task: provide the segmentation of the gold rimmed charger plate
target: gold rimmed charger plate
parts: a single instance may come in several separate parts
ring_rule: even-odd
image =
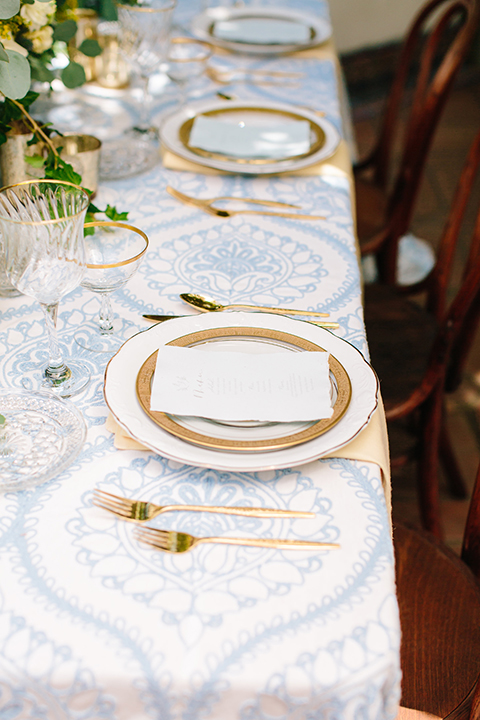
[[[136,384],[137,396],[142,408],[159,427],[184,441],[203,447],[216,450],[246,453],[271,451],[289,448],[309,441],[325,433],[340,421],[349,406],[352,390],[349,376],[342,364],[330,354],[329,361],[331,378],[335,397],[332,417],[307,424],[302,429],[275,437],[267,437],[256,440],[219,437],[198,432],[184,424],[180,418],[150,409],[151,387],[155,369],[158,351],[154,351],[145,361],[138,372]],[[298,351],[326,352],[323,348],[308,340],[281,331],[251,327],[221,327],[204,330],[179,337],[166,344],[181,347],[193,347],[207,343],[238,339],[264,341]],[[244,429],[240,424],[234,426],[240,435]],[[270,423],[271,426],[281,427],[282,423]],[[216,421],[207,421],[216,425]],[[217,423],[223,426],[229,424]]]
[[[297,112],[269,107],[248,105],[242,106],[237,103],[235,107],[225,107],[206,110],[193,117],[188,118],[179,128],[179,140],[189,150],[195,154],[205,158],[236,163],[240,165],[269,165],[282,162],[300,160],[308,157],[320,151],[325,144],[326,135],[320,124]],[[253,114],[265,118],[271,115],[273,121],[280,119],[309,122],[311,140],[309,149],[305,153],[277,158],[263,158],[241,157],[224,153],[208,151],[190,144],[190,136],[195,119],[201,114],[206,117],[217,117],[238,115],[246,119]]]

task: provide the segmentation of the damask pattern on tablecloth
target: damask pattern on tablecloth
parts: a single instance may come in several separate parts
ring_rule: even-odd
[[[138,696],[148,706],[157,707],[148,715],[163,720],[170,715],[187,719],[209,717],[228,694],[231,674],[252,660],[272,652],[281,640],[308,628],[323,628],[328,620],[362,603],[374,590],[386,568],[392,561],[388,532],[383,523],[384,501],[381,482],[368,465],[339,460],[321,462],[338,470],[357,496],[368,521],[364,544],[342,588],[336,586],[334,597],[322,596],[321,605],[310,604],[304,616],[295,613],[290,617],[273,617],[270,623],[258,625],[253,631],[240,630],[237,639],[234,635],[217,656],[212,652],[201,672],[197,671],[194,686],[169,690],[166,696],[163,689],[168,682],[164,660],[152,658],[141,632],[128,630],[125,620],[115,617],[115,613],[103,613],[99,616],[62,587],[62,577],[51,578],[41,559],[42,542],[37,530],[44,511],[54,500],[57,483],[51,483],[31,491],[8,495],[5,500],[0,539],[0,547],[9,548],[9,562],[24,591],[49,613],[59,618],[69,617],[89,634],[92,630],[109,638],[129,656],[142,675],[131,686],[145,688]],[[105,478],[106,488],[126,494],[134,488],[145,497],[167,502],[174,500],[211,502],[233,500],[241,496],[241,478],[234,475],[184,468],[157,458],[137,460]],[[289,492],[280,494],[288,508],[301,488],[327,522],[317,524],[316,537],[333,539],[339,534],[331,519],[331,504],[300,470],[252,474],[247,499],[253,504],[271,503],[278,494],[278,485],[287,474],[294,476]],[[73,546],[80,562],[90,563],[94,583],[109,581],[104,570],[96,573],[95,566],[102,562],[102,551],[92,563],[98,542],[124,537],[125,524],[106,518],[107,531],[97,522],[90,530],[91,543],[86,542],[89,530],[88,516],[92,494],[88,490],[84,496],[84,508],[67,524],[66,531],[74,536]],[[349,663],[357,663],[356,671],[368,673],[375,656],[378,632],[359,624],[351,643],[344,640],[346,649],[339,654],[333,646],[321,651],[329,653],[339,678]],[[161,576],[154,568],[164,565],[168,575],[168,557],[147,551],[138,554],[129,542],[127,556],[109,544],[115,560],[124,565],[129,558],[143,556],[143,570],[131,583],[134,604],[143,604],[155,595],[155,582]],[[204,600],[208,597],[208,582],[216,581],[220,587],[209,588],[215,593],[222,590],[222,573],[235,582],[235,565],[241,561],[244,548],[232,548],[236,562],[216,566],[216,574],[208,580],[208,553],[198,554],[189,572],[204,573],[205,585],[197,582],[192,592]],[[293,562],[298,571],[295,584],[315,570],[321,574],[321,559],[304,557]],[[220,533],[231,529],[215,516],[199,516],[202,531]],[[394,641],[398,634],[391,607],[383,616],[382,627]],[[170,607],[170,615],[153,603],[154,616],[160,611],[163,625],[174,624],[182,619]],[[260,555],[253,564],[262,569],[272,561],[275,567],[281,560],[277,557],[265,557],[264,551],[255,551]],[[252,598],[243,597],[246,603],[227,608],[227,614],[233,612],[239,617],[252,607]],[[110,577],[110,587],[125,594],[125,583],[128,579],[128,565],[119,586],[116,574]],[[221,626],[222,620],[218,615],[203,619],[207,633]],[[366,648],[365,663],[358,662],[358,637]],[[173,480],[180,468],[184,480],[175,487]],[[288,582],[283,582],[275,588],[288,595]],[[285,558],[285,571],[291,576],[292,559]],[[277,672],[267,684],[270,689],[278,681]],[[247,704],[252,712],[258,702],[252,698]],[[193,617],[202,619],[201,608],[196,608]],[[318,695],[316,690],[308,704],[314,706]],[[241,586],[233,592],[230,584],[231,598],[237,597]],[[259,579],[258,587],[268,579],[268,573]],[[53,688],[49,690],[55,699],[60,690]],[[210,474],[210,482],[205,483],[203,475]],[[83,717],[67,713],[64,718]],[[262,597],[260,602],[268,602],[268,597]],[[281,691],[279,700],[286,702]],[[248,523],[242,530],[248,533]],[[20,675],[27,672],[22,666]]]
[[[189,467],[146,452],[116,451],[104,425],[107,411],[103,397],[103,375],[108,358],[79,348],[72,337],[78,326],[98,315],[98,297],[79,288],[60,301],[60,337],[68,352],[80,357],[92,370],[91,386],[74,400],[88,422],[88,440],[75,462],[53,481],[28,491],[0,496],[0,579],[0,632],[0,719],[15,720],[273,720],[339,720],[392,720],[398,699],[398,612],[393,595],[393,555],[380,471],[374,464],[325,459],[299,468],[244,474]],[[159,166],[143,177],[102,185],[96,203],[129,211],[129,221],[145,230],[152,243],[136,276],[112,297],[115,312],[141,329],[148,327],[141,313],[191,314],[177,296],[187,290],[212,295],[223,303],[242,302],[325,310],[341,325],[336,333],[367,354],[348,180],[341,177],[287,176],[260,178],[180,173]],[[315,521],[246,519],[201,513],[175,513],[154,521],[154,525],[208,535],[262,535],[338,541],[345,555],[341,564],[332,553],[290,553],[249,548],[204,545],[183,556],[162,555],[132,540],[132,528],[92,506],[92,488],[97,486],[118,494],[163,503],[231,504],[315,510]],[[299,88],[249,87],[242,82],[228,86],[242,97],[307,104],[326,111],[332,122],[341,129],[334,63],[286,57],[274,61],[238,57],[224,61],[250,66],[305,72]],[[38,360],[46,359],[45,328],[38,305],[26,297],[0,302],[0,386],[20,386],[21,373],[33,349]],[[215,218],[178,202],[165,192],[167,184],[201,198],[229,194],[299,204],[305,213],[325,215],[326,220],[314,222],[262,217]],[[326,2],[306,0],[301,7],[327,17]],[[172,87],[156,103],[160,114],[174,104]],[[178,22],[191,14],[191,0],[179,0]],[[217,87],[204,83],[201,90],[214,97]],[[355,513],[355,525],[344,515]],[[65,107],[75,108],[68,95]],[[124,104],[131,112],[131,96]]]

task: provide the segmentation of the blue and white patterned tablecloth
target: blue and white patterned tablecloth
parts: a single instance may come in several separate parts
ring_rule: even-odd
[[[395,599],[394,562],[388,515],[378,466],[370,463],[323,459],[298,468],[256,473],[221,472],[180,465],[147,451],[117,451],[105,426],[107,411],[102,391],[106,359],[74,346],[73,330],[98,312],[98,298],[79,288],[61,301],[59,323],[62,342],[92,368],[93,379],[88,389],[74,400],[88,423],[88,438],[80,457],[60,476],[36,489],[0,496],[0,719],[5,720],[148,720],[237,720],[390,719],[396,716],[400,690],[398,607]],[[177,298],[184,289],[208,293],[227,303],[237,301],[326,310],[341,325],[338,334],[367,354],[348,180],[337,177],[283,177],[256,179],[175,172],[159,167],[142,177],[101,186],[97,204],[108,202],[130,212],[130,220],[148,233],[152,245],[137,275],[113,299],[116,312],[142,328],[148,325],[140,316],[146,312],[185,314],[189,310]],[[302,553],[207,545],[183,556],[169,556],[140,545],[132,538],[132,528],[92,506],[92,489],[97,486],[118,494],[164,503],[235,504],[315,510],[316,520],[264,520],[191,513],[169,514],[153,522],[157,526],[187,530],[199,535],[245,534],[336,541],[342,545],[337,552]],[[34,348],[44,358],[45,331],[39,307],[28,298],[0,299],[0,386],[17,386],[26,355]],[[326,222],[306,222],[264,217],[214,218],[174,200],[164,191],[167,183],[187,193],[208,196],[236,194],[299,203],[307,213],[324,213]],[[284,90],[275,98],[326,106],[331,120],[341,127],[332,63],[293,59],[277,61],[304,71],[310,96]],[[249,88],[249,93],[272,99],[272,89]],[[236,93],[248,92],[246,86],[237,85]]]

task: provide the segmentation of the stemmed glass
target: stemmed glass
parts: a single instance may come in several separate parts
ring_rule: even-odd
[[[169,78],[179,86],[179,103],[182,108],[187,102],[189,94],[189,87],[194,80],[201,76],[205,69],[206,64],[212,53],[212,47],[206,42],[184,37],[176,37],[171,39],[170,45],[167,57],[167,67],[166,71]]]
[[[58,341],[56,329],[59,300],[80,284],[85,270],[85,257],[83,227],[86,211],[89,204],[89,196],[83,189],[72,184],[53,180],[28,181],[0,189],[0,225],[3,236],[6,274],[12,285],[22,293],[33,298],[39,302],[44,313],[47,328],[49,345],[49,358],[47,364],[39,367],[33,361],[22,374],[22,385],[28,389],[48,389],[63,397],[68,397],[81,391],[89,382],[90,372],[86,364],[70,359],[66,365]]]
[[[139,75],[142,82],[142,97],[139,106],[140,117],[137,125],[120,138],[104,145],[101,169],[102,177],[112,179],[133,176],[153,167],[159,160],[158,133],[151,126],[151,96],[149,90],[149,81],[152,74],[159,70],[166,56],[176,0],[140,0],[136,5],[118,4],[119,40],[119,47],[134,71]]]
[[[123,287],[136,272],[146,252],[148,245],[148,239],[145,233],[137,228],[124,223],[101,221],[84,224],[86,229],[92,229],[94,232],[85,236],[86,260],[86,272],[81,284],[85,288],[101,296],[101,305],[98,323],[90,322],[81,326],[75,333],[75,340],[81,347],[98,352],[115,352],[129,337],[138,332],[138,327],[126,320],[114,316],[110,300],[111,293]]]

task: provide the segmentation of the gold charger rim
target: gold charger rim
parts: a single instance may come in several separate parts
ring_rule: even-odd
[[[237,104],[233,107],[224,106],[201,111],[186,119],[178,130],[178,137],[184,147],[195,155],[209,159],[235,163],[239,165],[269,165],[307,158],[319,151],[326,143],[326,134],[320,123],[293,109],[287,110],[280,108],[268,107],[260,105],[256,106],[248,105],[242,106]],[[204,150],[189,143],[191,131],[196,118],[202,115],[208,117],[221,114],[242,112],[243,111],[278,115],[309,123],[311,133],[315,135],[315,140],[310,146],[307,152],[292,156],[277,158],[244,158],[223,153]]]
[[[176,422],[173,416],[160,412],[150,410],[151,382],[155,369],[158,350],[155,350],[143,363],[136,377],[136,391],[139,402],[145,413],[163,430],[188,443],[215,450],[249,453],[286,449],[309,441],[325,433],[340,421],[346,412],[351,401],[352,389],[349,375],[341,363],[330,353],[329,359],[330,371],[334,376],[337,388],[337,396],[331,417],[320,420],[301,430],[282,437],[253,440],[236,440],[211,436],[196,432]],[[280,341],[304,351],[327,352],[324,348],[310,341],[295,335],[281,331],[255,327],[219,327],[190,333],[171,340],[166,345],[181,347],[190,347],[206,340],[237,337],[267,339]]]

